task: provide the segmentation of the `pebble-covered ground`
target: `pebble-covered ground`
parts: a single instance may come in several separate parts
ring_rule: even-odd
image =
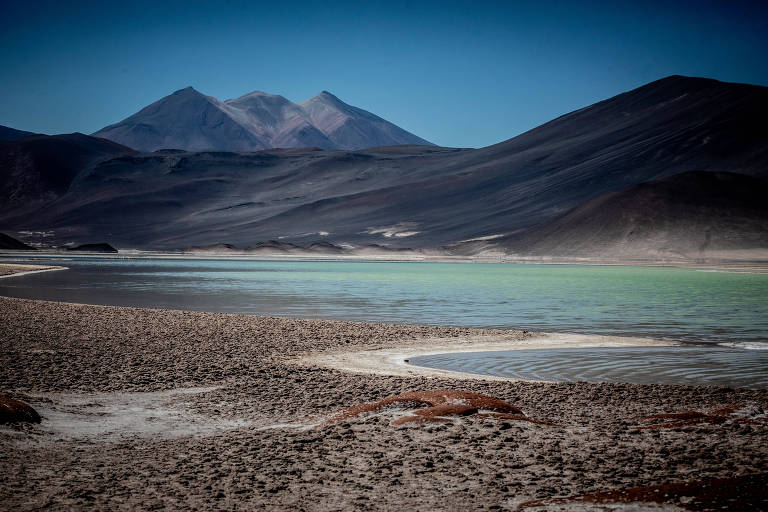
[[[633,428],[647,423],[638,418],[654,414],[744,407],[753,415],[768,409],[768,392],[719,388],[573,383],[554,384],[352,374],[291,363],[294,356],[316,351],[414,344],[425,338],[457,338],[492,332],[460,328],[374,324],[81,305],[0,298],[0,394],[26,401],[41,411],[43,423],[0,428],[0,502],[6,510],[57,509],[137,509],[414,510],[516,509],[524,501],[648,485],[764,472],[768,446],[768,426],[764,423],[698,423],[675,428]],[[388,416],[357,417],[318,428],[307,427],[346,407],[412,391],[443,388],[483,393],[511,403],[528,416],[556,426],[469,416],[451,423],[392,426]],[[120,430],[120,416],[132,411],[164,426],[162,415],[179,413],[184,421],[170,421],[167,428]],[[93,425],[115,424],[115,429],[94,434],[86,428],[91,420]],[[523,332],[496,332],[514,339],[526,336]],[[159,392],[202,387],[183,394]],[[128,399],[132,407],[114,408]]]

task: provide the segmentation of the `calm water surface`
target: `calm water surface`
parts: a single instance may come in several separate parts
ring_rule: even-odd
[[[439,354],[415,357],[409,361],[415,365],[441,369],[532,380],[558,381],[623,382],[647,384],[717,385],[753,388],[768,388],[768,350],[742,350],[706,346],[690,347],[588,348],[572,349],[523,350],[453,354]]]
[[[699,271],[695,269],[561,265],[401,262],[323,261],[282,261],[110,258],[43,258],[24,262],[65,265],[71,270],[43,273],[0,280],[0,295],[74,302],[284,316],[315,317],[353,320],[511,328],[551,331],[654,337],[697,343],[730,343],[740,347],[763,348],[768,341],[768,274]],[[0,258],[0,262],[14,262],[13,258]]]

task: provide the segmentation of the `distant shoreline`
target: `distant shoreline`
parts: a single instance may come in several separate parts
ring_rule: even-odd
[[[680,260],[623,260],[583,258],[537,257],[516,258],[511,256],[457,256],[413,254],[407,255],[388,254],[372,255],[279,254],[275,253],[256,254],[244,252],[184,252],[144,251],[124,249],[117,254],[85,253],[76,253],[60,251],[37,251],[33,254],[14,252],[0,251],[1,256],[13,256],[19,259],[33,259],[41,257],[61,258],[88,257],[108,259],[138,259],[142,258],[171,259],[200,259],[258,261],[297,261],[394,262],[477,263],[552,265],[607,266],[652,267],[698,269],[708,271],[738,271],[748,273],[768,273],[768,261],[704,261],[700,262]]]

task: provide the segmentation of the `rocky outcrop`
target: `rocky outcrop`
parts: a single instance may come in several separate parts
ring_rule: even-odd
[[[446,389],[442,390],[430,390],[410,392],[386,398],[377,402],[352,406],[333,415],[322,424],[329,425],[368,415],[390,412],[394,418],[391,424],[395,426],[413,423],[449,423],[458,417],[475,416],[482,418],[529,421],[533,423],[549,425],[546,423],[528,418],[519,408],[495,397],[467,391]]]

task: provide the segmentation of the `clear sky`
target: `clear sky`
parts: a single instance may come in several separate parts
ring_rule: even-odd
[[[202,92],[224,100],[257,90],[278,94],[300,102],[326,89],[348,103],[369,110],[432,142],[445,146],[479,147],[505,140],[562,114],[671,74],[708,77],[729,81],[768,85],[768,1],[550,1],[532,2],[368,1],[340,2],[172,1],[1,1],[0,10],[0,124],[40,133],[92,132],[124,118],[165,95],[190,85]]]

